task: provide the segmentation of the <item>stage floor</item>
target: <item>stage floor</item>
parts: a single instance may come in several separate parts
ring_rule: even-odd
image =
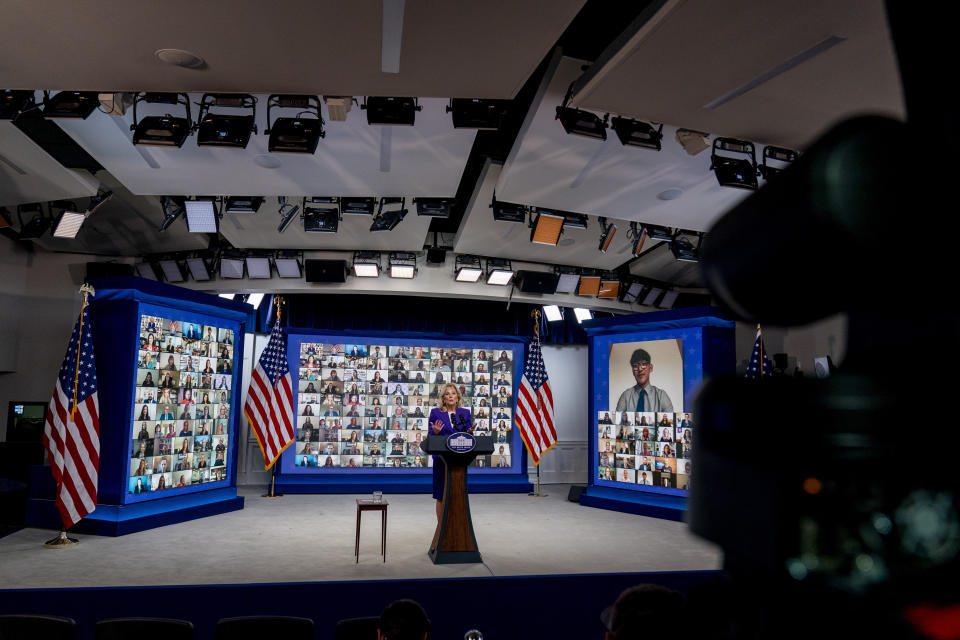
[[[435,526],[434,503],[428,495],[388,495],[387,561],[380,556],[380,514],[367,512],[362,519],[359,565],[354,560],[356,505],[354,495],[290,495],[275,499],[261,498],[261,487],[240,488],[246,502],[242,510],[119,537],[78,536],[82,544],[60,549],[45,548],[42,543],[54,535],[50,530],[24,529],[0,539],[0,589],[121,586],[226,584],[570,574],[712,570],[721,568],[722,554],[719,548],[692,535],[685,524],[581,506],[567,501],[567,485],[544,486],[549,497],[539,499],[517,494],[472,494],[470,498],[475,534],[484,560],[483,564],[433,565],[426,554]]]

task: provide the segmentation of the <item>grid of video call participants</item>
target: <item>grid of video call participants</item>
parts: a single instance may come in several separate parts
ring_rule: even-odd
[[[621,483],[689,490],[693,437],[692,413],[617,412],[601,411],[598,415],[598,431],[599,479]]]
[[[445,384],[452,383],[459,388],[464,406],[471,410],[476,435],[493,435],[496,443],[493,455],[478,456],[473,467],[510,468],[513,400],[513,351],[416,346],[304,343],[300,347],[295,466],[299,468],[424,468],[432,466],[432,457],[422,452],[419,445],[430,434],[428,420],[431,408],[436,407]]]
[[[228,441],[234,361],[235,334],[231,329],[145,315],[141,317],[132,435],[129,494],[137,494],[161,491],[227,479]]]

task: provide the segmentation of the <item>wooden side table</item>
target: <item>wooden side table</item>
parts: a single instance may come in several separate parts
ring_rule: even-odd
[[[378,502],[371,499],[357,499],[357,515],[356,534],[355,551],[356,563],[359,563],[359,550],[360,532],[361,514],[365,511],[380,511],[382,515],[381,553],[385,564],[386,558],[387,512],[388,502],[384,500]]]

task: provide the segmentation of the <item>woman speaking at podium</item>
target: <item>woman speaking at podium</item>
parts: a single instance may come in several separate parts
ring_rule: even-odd
[[[457,432],[473,432],[472,418],[469,410],[460,406],[462,399],[460,392],[454,384],[448,383],[444,385],[440,400],[440,406],[431,409],[429,421],[433,435],[450,435]],[[433,496],[436,501],[436,510],[438,523],[442,515],[442,500],[444,491],[445,475],[445,465],[440,456],[433,456]]]

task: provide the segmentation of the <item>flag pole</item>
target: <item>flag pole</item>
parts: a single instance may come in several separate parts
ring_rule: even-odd
[[[763,376],[764,350],[764,346],[762,336],[762,331],[761,326],[758,322],[757,329],[758,333],[758,337],[760,341],[760,356],[759,360],[760,370],[760,378],[764,377]]]
[[[67,529],[61,528],[59,534],[55,537],[45,542],[44,546],[50,548],[59,548],[70,547],[79,544],[79,539],[71,538],[67,535]],[[83,283],[78,291],[83,297],[80,315],[80,334],[82,335],[83,312],[88,303],[88,296],[95,295],[95,289],[87,283]],[[79,378],[79,351],[78,351],[75,369],[75,375],[72,404],[70,412],[69,411],[67,420],[73,420],[77,407],[78,384]]]
[[[262,495],[262,497],[269,498],[276,498],[283,497],[283,494],[277,494],[275,490],[275,484],[278,458],[272,465],[272,473],[268,493]],[[282,296],[275,296],[274,301],[277,317],[275,322],[279,323],[282,316],[282,305],[286,302]]]
[[[528,494],[529,497],[542,498],[548,497],[549,494],[543,494],[541,491],[541,477],[539,463],[536,467],[537,474],[536,491]],[[541,311],[538,308],[531,311],[531,316],[533,320],[533,329],[535,337],[539,340],[539,332]]]

